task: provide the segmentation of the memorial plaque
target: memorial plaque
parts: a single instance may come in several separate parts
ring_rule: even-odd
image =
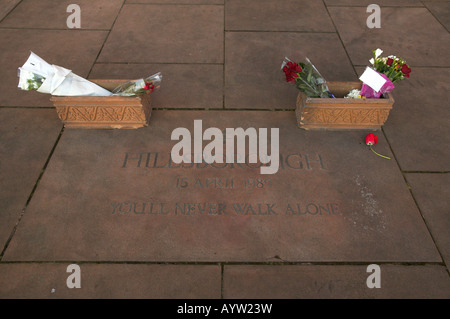
[[[28,208],[4,256],[4,261],[47,261],[62,260],[95,261],[189,261],[202,262],[231,261],[358,262],[442,262],[440,257],[395,161],[382,159],[371,152],[364,142],[365,132],[311,132],[298,129],[293,111],[155,111],[150,126],[136,130],[76,130],[66,129]],[[266,165],[261,155],[258,163],[251,163],[251,147],[246,151],[245,162],[240,164],[237,158],[225,163],[175,163],[170,153],[179,140],[171,140],[172,133],[180,127],[191,133],[193,153],[198,154],[197,137],[211,128],[224,132],[223,145],[231,138],[227,128],[256,129],[261,143],[265,127],[269,133],[268,143],[272,161]],[[392,155],[382,134],[378,134],[377,151],[388,156]],[[275,164],[278,155],[279,163],[274,174],[262,174],[262,166]],[[279,153],[274,146],[277,137],[273,128],[279,128]],[[200,149],[205,154],[210,142],[205,140]],[[249,137],[246,145],[255,145]],[[201,120],[201,129],[194,125]]]

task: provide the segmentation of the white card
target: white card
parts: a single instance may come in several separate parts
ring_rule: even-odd
[[[369,67],[366,67],[366,69],[359,79],[367,85],[377,92],[379,92],[381,88],[387,81],[387,80],[374,70]]]

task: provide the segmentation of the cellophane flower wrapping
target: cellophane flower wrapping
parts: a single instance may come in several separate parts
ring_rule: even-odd
[[[388,77],[384,74],[374,71],[376,72],[382,76],[386,81],[379,91],[376,91],[364,82],[362,84],[360,95],[365,97],[368,98],[379,98],[384,95],[383,94],[391,92],[395,87],[394,85]]]
[[[151,93],[159,88],[162,80],[162,76],[161,71],[155,74],[146,78],[143,78],[136,80],[126,82],[117,87],[112,91],[114,96],[134,96]]]
[[[398,82],[402,80],[410,77],[411,69],[405,60],[399,57],[392,55],[386,57],[382,57],[383,50],[377,49],[372,51],[374,56],[369,61],[372,65],[372,69],[382,76],[386,81],[382,87],[377,92],[371,87],[367,84],[363,82],[361,92],[361,96],[368,98],[379,98],[383,96],[383,94],[391,92],[395,88],[394,83]]]
[[[334,98],[334,97],[329,90],[326,80],[324,78],[317,69],[311,62],[308,58],[305,58],[304,62],[295,63],[286,57],[282,63],[281,68],[285,74],[287,82],[294,84],[297,88],[306,95],[310,97],[319,98]]]

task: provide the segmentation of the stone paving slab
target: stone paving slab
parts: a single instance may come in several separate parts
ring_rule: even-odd
[[[66,282],[74,270],[67,271],[68,266],[73,263],[11,264],[0,263],[0,298],[5,299],[59,299],[63,298],[74,299],[114,299],[118,298],[135,299],[190,299],[194,298],[207,299],[216,299],[221,297],[221,268],[217,265],[188,265],[124,264],[77,264],[80,268],[80,288],[68,288]]]
[[[123,7],[99,57],[98,62],[121,62],[160,63],[223,63],[223,31],[224,19],[223,6],[211,5],[148,5],[130,4]]]
[[[62,126],[58,119],[54,110],[46,110],[12,109],[0,108],[0,190],[0,237],[0,246],[2,250],[17,223],[37,180],[58,137]]]
[[[382,28],[369,29],[366,25],[368,14],[365,7],[328,7],[329,11],[345,47],[354,65],[367,65],[369,60],[372,56],[372,51],[379,48],[394,55],[404,57],[411,66],[450,66],[450,38],[448,32],[434,17],[426,8],[390,7],[382,8],[381,13]]]
[[[437,265],[428,265],[412,266],[385,264],[380,264],[380,270],[381,288],[367,288],[366,280],[374,271],[367,272],[368,265],[269,265],[265,266],[259,265],[224,265],[224,281],[223,295],[224,299],[232,298],[243,299],[290,299],[294,298],[325,299],[330,298],[334,299],[361,298],[401,299],[405,298],[412,299],[450,299],[450,280],[445,267]]]
[[[441,254],[446,264],[450,266],[450,237],[449,233],[450,225],[449,213],[450,201],[450,191],[448,186],[450,185],[450,174],[405,174],[409,185],[420,210],[431,232]]]
[[[436,18],[440,22],[444,25],[448,32],[449,30],[450,32],[450,2],[446,1],[447,2],[427,1],[422,3],[424,3],[424,4]]]
[[[90,78],[113,79],[113,78],[124,79],[132,79],[145,77],[153,74],[161,71],[163,78],[160,89],[151,95],[151,103],[153,108],[223,108],[223,65],[205,64],[109,64],[99,63],[94,66],[90,74]]]
[[[20,1],[21,0],[1,0],[0,3],[0,21],[7,16],[9,12],[11,12],[14,8]]]
[[[325,78],[330,81],[353,81],[358,79],[337,35],[333,33],[305,33],[277,32],[227,32],[225,39],[226,43],[225,58],[225,108],[250,109],[294,109],[298,90],[293,86],[285,81],[281,67],[282,60],[287,57],[295,61],[309,57]]]
[[[149,4],[189,4],[193,5],[196,4],[203,5],[224,4],[224,0],[126,0],[126,3],[130,3]]]
[[[96,58],[107,35],[107,31],[54,30],[20,29],[5,29],[1,28],[2,24],[0,22],[0,47],[9,49],[0,51],[0,62],[2,66],[0,70],[0,77],[2,80],[0,87],[0,106],[52,106],[50,99],[51,95],[34,92],[25,92],[17,88],[18,82],[17,69],[23,65],[29,56],[31,50],[49,63],[59,65],[67,68],[71,70],[76,74],[83,77],[87,76]]]
[[[440,257],[399,171],[396,163],[375,156],[363,142],[366,132],[310,132],[296,127],[294,112],[240,111],[155,111],[152,116],[150,126],[139,130],[65,130],[51,161],[4,256],[3,261],[44,261],[67,260],[92,261],[258,261],[349,261],[442,262]],[[179,127],[187,127],[192,130],[195,119],[201,119],[203,127],[234,128],[280,128],[280,152],[282,165],[275,175],[261,175],[257,164],[225,163],[205,167],[205,163],[177,165],[170,161],[169,155],[175,142],[170,140],[171,131]],[[378,152],[391,156],[386,140],[379,134]]]
[[[67,12],[68,6],[75,2],[70,0],[57,1],[47,0],[41,0],[37,1],[31,0],[23,0],[6,19],[2,22],[1,27],[28,28],[33,28],[68,29],[67,24],[67,19],[72,12]],[[81,12],[81,29],[110,29],[122,5],[123,0],[98,0],[94,1],[84,0],[79,0],[75,3],[80,6]]]
[[[226,30],[238,30],[277,31],[294,31],[317,32],[335,32],[334,27],[323,3],[319,1],[311,0],[304,1],[288,0],[275,1],[267,0],[227,0],[225,7],[225,26]]]
[[[327,6],[364,6],[366,7],[371,4],[375,3],[373,0],[324,0]],[[420,0],[394,0],[396,1],[388,0],[376,0],[376,4],[383,7],[386,6],[424,6]]]
[[[383,129],[395,153],[401,169],[405,171],[450,171],[450,148],[445,146],[450,144],[450,110],[448,104],[450,86],[448,80],[450,73],[449,68],[413,68],[411,78],[398,83],[393,94],[395,101],[393,108]]]

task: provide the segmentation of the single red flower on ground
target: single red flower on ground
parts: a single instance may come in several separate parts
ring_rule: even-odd
[[[371,133],[367,135],[366,136],[365,140],[366,144],[367,145],[371,146],[377,144],[378,140],[378,137],[372,133]]]
[[[390,159],[389,157],[382,155],[373,150],[372,146],[378,143],[378,137],[372,133],[369,133],[365,138],[366,145],[370,146],[371,151],[377,155],[386,159]]]

